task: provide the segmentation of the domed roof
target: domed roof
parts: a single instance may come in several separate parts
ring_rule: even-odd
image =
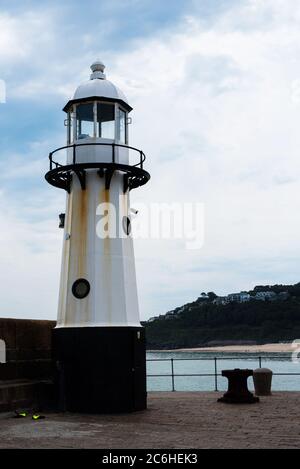
[[[111,82],[105,79],[95,79],[89,80],[84,82],[78,86],[76,90],[72,99],[81,99],[90,97],[95,96],[108,98],[116,100],[121,100],[127,103],[127,99],[122,91]]]
[[[122,102],[128,110],[132,109],[128,103],[128,101],[126,97],[122,91],[110,81],[106,79],[104,72],[105,67],[103,63],[99,61],[95,61],[91,66],[92,74],[90,75],[90,79],[80,84],[77,88],[71,100],[67,104],[64,108],[66,112],[72,103],[77,102],[83,100],[85,101],[89,99],[102,98],[113,101]]]

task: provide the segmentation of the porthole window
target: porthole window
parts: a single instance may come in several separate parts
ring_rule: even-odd
[[[80,278],[82,279],[77,279],[73,284],[72,288],[72,292],[75,297],[79,299],[83,299],[84,298],[89,294],[90,290],[90,284],[86,279]]]
[[[129,217],[128,216],[124,216],[122,221],[124,233],[127,235],[130,235],[131,231],[131,222]]]

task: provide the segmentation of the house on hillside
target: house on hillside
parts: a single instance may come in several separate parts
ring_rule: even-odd
[[[242,292],[238,293],[233,293],[228,295],[227,297],[229,302],[235,302],[242,303],[250,301],[250,294],[246,292]]]
[[[205,293],[201,293],[201,296],[196,300],[199,301],[204,301],[209,300],[209,295],[208,295]]]
[[[255,299],[260,301],[264,301],[268,300],[269,301],[273,301],[277,299],[277,294],[273,291],[259,291],[261,292],[257,292],[254,297]]]
[[[277,294],[277,299],[281,301],[287,300],[290,296],[289,292],[285,291],[283,292],[281,292]]]
[[[171,319],[174,315],[174,310],[172,310],[170,311],[165,314],[165,319]]]
[[[155,316],[150,318],[149,317],[148,322],[152,322],[156,320],[157,318],[158,320],[158,316]]]

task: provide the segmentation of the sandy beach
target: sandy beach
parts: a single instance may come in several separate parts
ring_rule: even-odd
[[[194,348],[184,348],[169,350],[150,350],[150,352],[171,352],[169,351],[178,352],[227,352],[231,353],[234,352],[257,353],[287,353],[291,352],[296,349],[289,343],[272,343],[274,344],[252,345],[231,345],[210,347]]]

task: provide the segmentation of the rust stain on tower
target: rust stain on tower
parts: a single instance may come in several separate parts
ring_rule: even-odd
[[[86,276],[86,262],[87,240],[87,235],[88,213],[88,199],[89,195],[88,192],[88,188],[84,189],[86,190],[81,190],[78,195],[79,195],[78,206],[79,204],[78,211],[78,236],[77,238],[79,243],[78,250],[79,255],[78,258],[78,278]]]

